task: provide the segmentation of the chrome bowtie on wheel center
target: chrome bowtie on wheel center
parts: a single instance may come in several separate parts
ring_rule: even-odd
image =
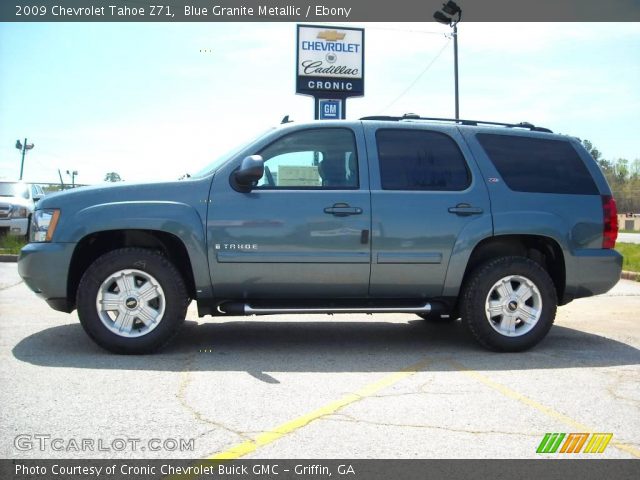
[[[163,317],[165,310],[165,295],[158,281],[147,272],[131,269],[116,271],[106,279],[99,288],[96,300],[97,311],[101,321],[109,330],[118,335],[129,338],[143,336],[155,329]]]
[[[503,278],[494,284],[487,297],[485,304],[486,317],[491,326],[502,335],[513,337],[524,335],[534,327],[540,318],[542,310],[542,297],[536,285],[530,280],[525,277],[517,275],[511,275]]]

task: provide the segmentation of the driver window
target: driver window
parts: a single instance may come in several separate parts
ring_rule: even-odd
[[[299,131],[286,135],[259,152],[265,162],[265,174],[258,183],[257,188],[268,189],[298,189],[302,188],[335,189],[358,189],[358,169],[354,135],[350,130],[342,128],[323,128]]]

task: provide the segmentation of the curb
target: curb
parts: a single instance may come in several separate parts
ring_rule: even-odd
[[[631,280],[640,281],[640,272],[622,271],[621,278],[624,279]]]
[[[18,258],[18,255],[8,254],[0,254],[0,263],[9,262],[17,262]]]

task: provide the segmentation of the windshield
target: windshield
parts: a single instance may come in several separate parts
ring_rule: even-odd
[[[219,157],[194,174],[189,176],[193,178],[203,177],[218,169],[225,163],[237,155],[241,151],[255,143],[275,129],[273,127],[258,135],[252,140],[248,142],[244,142]]]
[[[0,183],[0,197],[21,197],[25,199],[29,199],[28,187],[24,184],[15,182],[17,183]]]

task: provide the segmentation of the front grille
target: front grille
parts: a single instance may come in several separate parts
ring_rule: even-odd
[[[12,205],[8,204],[0,204],[0,218],[8,218],[10,213],[12,209]]]

